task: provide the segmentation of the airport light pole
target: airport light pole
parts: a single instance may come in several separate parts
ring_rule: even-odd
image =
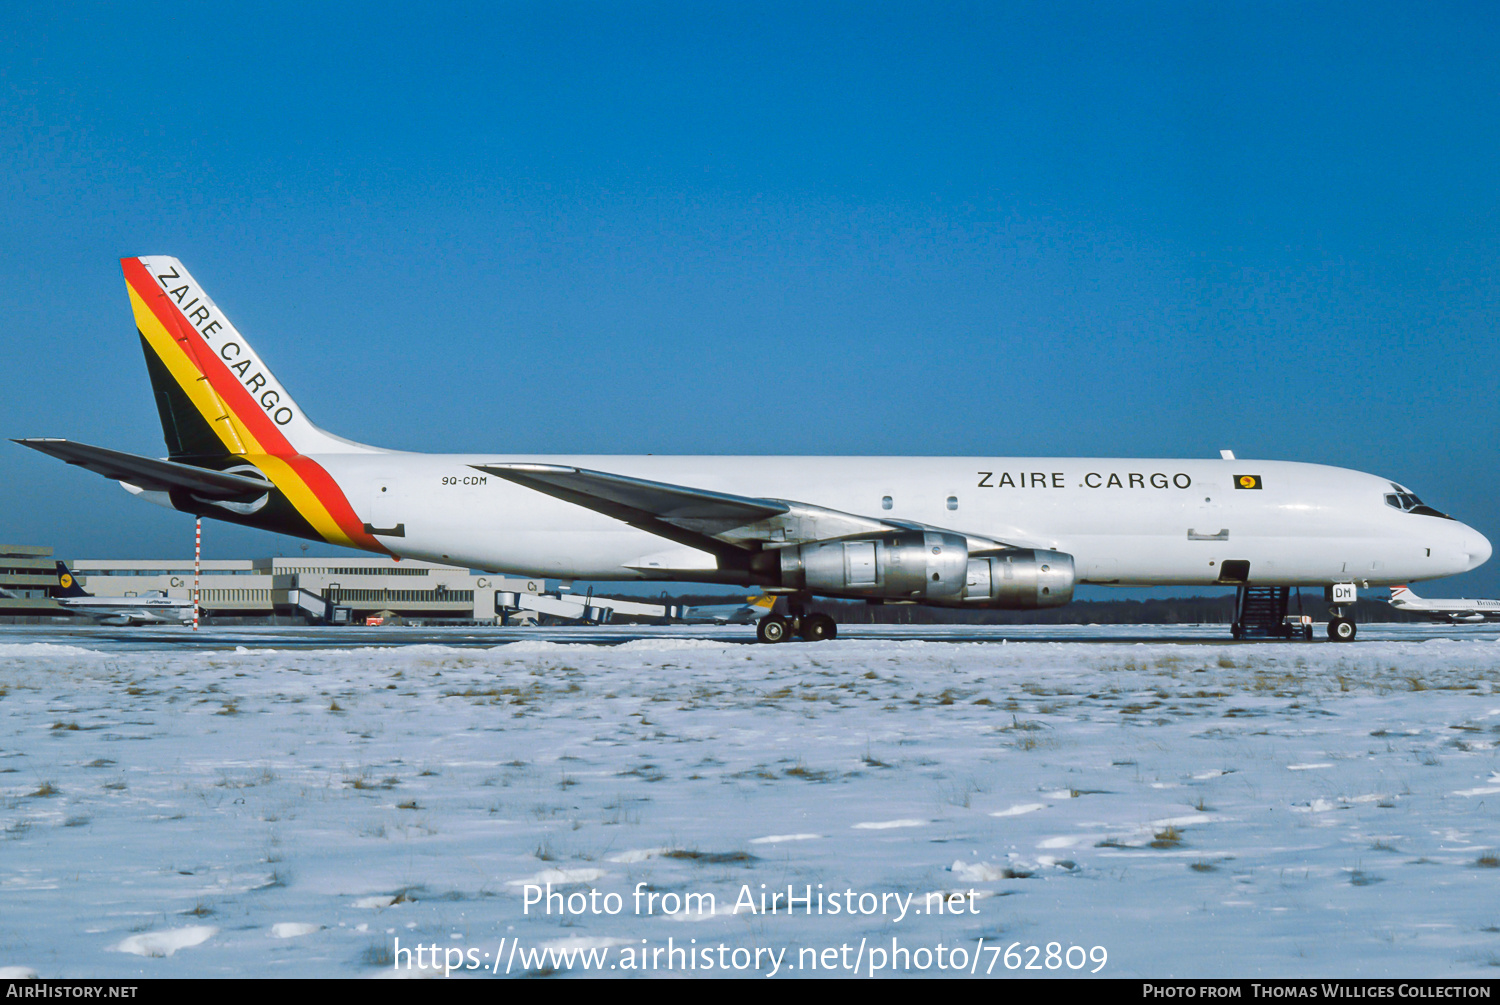
[[[199,615],[201,552],[201,517],[195,517],[195,549],[194,572],[193,601],[193,630],[197,632],[199,625]]]

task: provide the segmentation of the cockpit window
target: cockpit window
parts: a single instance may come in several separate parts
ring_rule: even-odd
[[[1417,515],[1432,516],[1447,519],[1453,518],[1424,504],[1412,493],[1393,484],[1392,488],[1398,491],[1385,494],[1384,499],[1386,504],[1394,508]]]

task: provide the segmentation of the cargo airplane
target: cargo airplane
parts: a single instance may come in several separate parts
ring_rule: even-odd
[[[123,259],[127,288],[169,454],[156,459],[60,439],[16,441],[120,482],[131,493],[173,509],[366,551],[534,577],[612,581],[690,581],[753,587],[787,598],[786,614],[768,613],[757,624],[761,641],[832,639],[834,619],[807,607],[814,596],[964,608],[1039,608],[1069,603],[1076,584],[1239,586],[1324,586],[1333,604],[1329,637],[1351,640],[1356,627],[1342,612],[1359,589],[1464,573],[1489,559],[1491,544],[1477,531],[1422,504],[1406,489],[1383,477],[1315,464],[1223,458],[1181,460],[999,457],[561,456],[407,453],[356,443],[319,429],[179,261],[167,256]]]
[[[1490,599],[1425,599],[1418,596],[1405,585],[1391,587],[1391,595],[1388,602],[1395,609],[1420,615],[1435,621],[1454,623],[1477,623],[1500,619],[1500,600]]]

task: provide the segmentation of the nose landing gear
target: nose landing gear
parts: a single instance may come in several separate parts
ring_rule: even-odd
[[[1330,640],[1340,642],[1353,641],[1357,633],[1356,625],[1352,619],[1344,616],[1343,605],[1354,605],[1357,599],[1357,586],[1353,583],[1332,584],[1325,588],[1325,599],[1330,605],[1329,611],[1330,617],[1327,628],[1327,633]]]

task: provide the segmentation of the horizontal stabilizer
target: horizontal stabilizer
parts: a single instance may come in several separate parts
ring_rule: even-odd
[[[57,438],[22,438],[14,442],[100,474],[107,478],[129,483],[147,491],[185,490],[206,498],[233,499],[262,494],[274,489],[274,485],[265,479],[213,470],[173,461],[155,459]]]

